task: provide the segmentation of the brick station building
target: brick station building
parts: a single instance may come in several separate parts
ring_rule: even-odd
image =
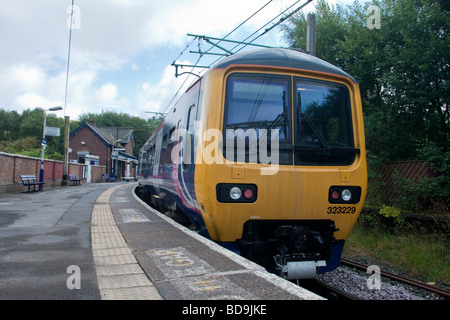
[[[71,150],[69,154],[69,161],[72,163],[81,163],[85,164],[105,166],[107,174],[116,179],[127,179],[127,168],[129,168],[128,177],[133,180],[135,176],[135,171],[133,163],[137,163],[138,159],[133,156],[133,148],[135,145],[135,140],[133,130],[129,128],[113,127],[97,127],[94,119],[89,123],[85,122],[70,134],[69,141],[69,146]]]

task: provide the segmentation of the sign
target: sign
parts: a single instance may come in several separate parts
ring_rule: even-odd
[[[47,146],[47,140],[43,138],[41,138],[41,145],[43,148],[45,150]]]
[[[45,135],[52,136],[54,136],[59,137],[60,135],[60,128],[58,127],[50,127],[46,126],[45,129]]]

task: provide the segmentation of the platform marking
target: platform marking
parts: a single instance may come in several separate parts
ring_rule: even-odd
[[[210,265],[206,262],[202,260],[194,254],[190,252],[185,248],[179,247],[166,249],[148,250],[146,252],[151,259],[155,262],[157,266],[163,273],[167,279],[174,279],[205,274],[210,273],[215,271],[215,268]]]
[[[124,223],[139,222],[150,222],[150,220],[143,214],[138,210],[132,208],[128,208],[126,209],[119,209],[119,212],[121,216]]]
[[[157,290],[150,281],[136,260],[117,226],[110,207],[109,203],[111,195],[118,187],[114,187],[104,192],[97,200],[92,212],[91,227],[92,249],[96,268],[97,280],[99,287],[101,299],[106,300],[122,300],[126,299],[137,300],[139,299],[158,300],[163,299]],[[131,221],[137,217],[142,220],[142,216],[146,218],[143,214],[137,211],[133,212],[129,212],[125,211],[125,216],[129,213]]]
[[[183,299],[227,299],[231,298],[236,299],[255,299],[256,297],[227,278],[228,274],[227,272],[220,273],[212,266],[185,248],[181,247],[174,248],[150,250],[145,251],[151,259],[157,266],[157,267],[174,286],[178,288],[178,293],[181,294]]]
[[[224,276],[220,276],[202,275],[203,276],[190,277],[173,280],[170,282],[179,289],[178,291],[182,296],[183,299],[197,299],[220,300],[227,300],[231,299],[236,300],[249,300],[260,299],[258,297],[236,284],[228,278]]]

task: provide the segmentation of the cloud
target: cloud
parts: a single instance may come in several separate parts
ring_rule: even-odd
[[[98,97],[103,100],[106,101],[113,101],[116,99],[117,95],[117,86],[111,83],[109,83],[100,87],[100,88],[98,91]]]
[[[134,0],[75,0],[79,9],[76,14],[77,29],[72,30],[72,40],[67,115],[74,119],[84,112],[97,112],[102,108],[143,115],[144,111],[164,111],[186,77],[174,78],[174,68],[169,65],[191,39],[186,36],[187,32],[222,37],[267,2],[259,0],[230,0],[226,1],[204,0],[166,0],[162,1]],[[48,107],[64,105],[69,31],[67,27],[69,1],[41,0],[22,0],[18,1],[1,1],[0,6],[0,42],[2,46],[0,53],[0,108],[19,111],[25,108]],[[246,25],[253,31],[291,4],[295,0],[275,0]],[[276,42],[277,35],[273,37],[266,41]],[[184,55],[181,60],[194,60]],[[241,34],[230,37],[236,39],[241,38]],[[192,83],[192,78],[186,82]]]
[[[153,112],[167,112],[166,108],[175,96],[176,93],[183,83],[184,79],[174,77],[174,68],[171,66],[167,66],[164,70],[160,81],[156,84],[151,84],[146,82],[142,84],[138,93],[138,98],[139,114],[143,117],[146,111]],[[186,83],[180,92],[181,94],[186,90],[189,83]],[[185,61],[183,62],[187,64],[191,62]],[[147,114],[145,117],[149,117]]]

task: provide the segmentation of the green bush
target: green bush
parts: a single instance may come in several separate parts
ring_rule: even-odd
[[[436,172],[435,176],[416,180],[406,179],[399,179],[398,185],[401,185],[403,197],[398,205],[406,210],[431,210],[436,213],[441,213],[448,212],[450,204],[450,152],[444,150],[432,142],[426,141],[418,151],[421,156],[430,166]]]

